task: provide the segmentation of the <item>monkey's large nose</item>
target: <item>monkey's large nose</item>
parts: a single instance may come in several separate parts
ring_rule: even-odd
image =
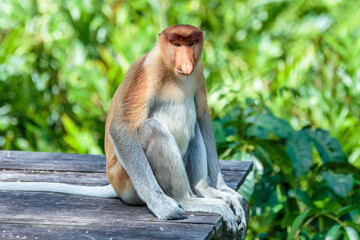
[[[188,75],[192,73],[193,69],[192,64],[188,64],[183,67],[182,68],[182,72],[186,75]]]
[[[179,68],[180,67],[176,68],[176,70],[179,74],[188,75],[192,73],[193,69],[192,64],[184,64]]]
[[[192,73],[193,69],[193,65],[191,57],[191,54],[186,50],[188,49],[184,48],[182,50],[178,55],[175,61],[176,61],[176,69],[177,73],[184,75],[188,75]]]

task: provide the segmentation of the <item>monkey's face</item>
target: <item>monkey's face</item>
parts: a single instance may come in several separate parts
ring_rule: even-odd
[[[172,44],[173,51],[175,52],[175,69],[178,74],[187,75],[191,74],[193,71],[195,59],[194,56],[194,44],[193,42],[187,43],[181,43],[175,42],[177,43]]]
[[[167,56],[164,58],[170,59],[171,63],[167,66],[171,67],[175,74],[176,75],[190,75],[193,71],[199,61],[201,57],[202,50],[203,44],[203,32],[199,30],[192,26],[190,27],[186,26],[182,26],[174,29],[168,29],[164,31],[164,38],[166,49],[163,48],[163,53],[165,50]]]

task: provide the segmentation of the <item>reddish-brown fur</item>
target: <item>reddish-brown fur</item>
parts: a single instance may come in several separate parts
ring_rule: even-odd
[[[142,58],[135,72],[136,72],[133,80],[126,91],[124,93],[122,101],[121,115],[123,120],[133,126],[133,128],[138,129],[141,119],[147,100],[147,95],[146,97],[147,89],[147,81],[145,73],[144,64],[145,59],[147,54],[145,54]]]
[[[209,112],[207,104],[206,93],[206,85],[205,80],[203,75],[204,74],[199,74],[200,76],[196,79],[199,79],[199,86],[198,91],[195,97],[195,101],[197,112],[197,118],[202,117],[205,112]],[[201,67],[201,73],[202,73],[203,69]]]
[[[114,94],[107,118],[105,129],[105,150],[107,162],[107,172],[108,178],[114,189],[117,194],[120,195],[126,190],[126,191],[130,190],[135,191],[130,180],[129,176],[117,160],[112,142],[109,135],[109,131],[111,122],[114,118],[120,118],[127,123],[128,129],[134,129],[138,128],[140,123],[142,114],[144,111],[144,103],[146,100],[146,79],[143,66],[146,55],[146,53],[134,63],[128,71],[122,83]]]
[[[195,31],[188,35],[183,35],[175,33],[169,33],[165,34],[166,39],[171,43],[191,43],[191,42],[195,43],[199,42],[202,37],[203,32],[201,31]]]

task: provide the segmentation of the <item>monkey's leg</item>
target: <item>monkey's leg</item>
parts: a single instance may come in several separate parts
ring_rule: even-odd
[[[237,225],[235,216],[225,201],[218,199],[205,199],[192,196],[192,192],[189,183],[184,164],[180,152],[172,135],[166,127],[156,119],[148,119],[138,132],[140,142],[144,150],[146,156],[154,173],[155,177],[163,191],[169,196],[175,199],[185,211],[217,213],[221,215],[230,229],[234,232],[236,231]]]
[[[246,215],[242,206],[242,202],[243,198],[233,190],[229,188],[232,192],[228,191],[224,191],[210,187],[207,182],[208,172],[208,168],[206,152],[204,141],[200,131],[199,125],[196,123],[195,130],[195,138],[190,142],[187,154],[187,163],[186,168],[190,183],[190,185],[195,194],[201,196],[205,198],[209,198],[222,199],[227,203],[232,206],[237,219],[240,221],[239,228],[243,230],[246,226]]]
[[[161,188],[167,195],[176,199],[185,197],[190,197],[191,190],[179,149],[174,138],[166,127],[162,123],[155,119],[148,119],[143,125],[138,132],[139,139],[147,158],[154,173],[156,179]]]
[[[166,195],[157,182],[148,160],[144,153],[143,149],[140,143],[139,134],[137,131],[130,131],[120,123],[118,124],[112,124],[112,127],[110,135],[116,157],[116,159],[126,171],[127,175],[121,175],[122,173],[120,167],[114,168],[119,165],[109,166],[111,171],[108,171],[109,181],[116,180],[112,182],[113,186],[118,187],[117,191],[120,197],[131,204],[137,204],[139,197],[154,214],[158,219],[179,219],[184,213],[184,211],[175,200]],[[131,186],[128,182],[126,176],[130,177],[131,182]],[[114,174],[120,174],[119,177],[114,179]],[[134,193],[134,189],[136,190],[136,194]]]

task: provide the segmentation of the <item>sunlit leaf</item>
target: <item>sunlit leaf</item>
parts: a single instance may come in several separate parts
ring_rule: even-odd
[[[255,183],[254,180],[254,171],[251,171],[247,177],[246,178],[245,182],[243,183],[238,191],[240,195],[241,195],[246,199],[247,199],[249,202],[254,192]]]
[[[337,239],[339,235],[340,225],[333,225],[335,226],[331,227],[327,234],[326,233],[325,240],[335,240]]]
[[[354,228],[347,226],[345,227],[346,233],[347,235],[350,240],[358,240],[360,239],[359,234]]]

